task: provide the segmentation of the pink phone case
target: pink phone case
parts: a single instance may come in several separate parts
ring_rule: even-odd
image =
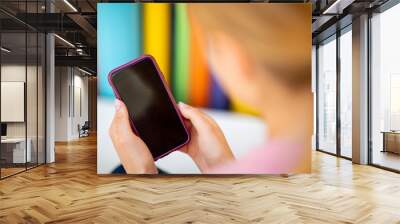
[[[116,72],[121,70],[129,66],[137,63],[145,59],[150,59],[153,63],[155,66],[157,70],[157,72],[165,88],[177,114],[185,130],[187,136],[187,140],[185,142],[170,150],[158,157],[154,158],[155,161],[177,150],[187,144],[190,140],[190,135],[185,125],[180,111],[177,107],[175,99],[173,97],[161,71],[160,70],[154,58],[150,55],[143,55],[125,64],[119,66],[113,69],[108,75],[108,80],[112,88],[116,98],[120,100],[122,100],[120,97],[119,93],[114,85],[112,81],[112,77]],[[132,119],[130,119],[131,126],[134,132],[140,137],[139,133],[138,132],[133,123]]]

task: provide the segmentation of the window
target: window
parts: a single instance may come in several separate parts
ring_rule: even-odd
[[[400,130],[400,79],[400,73],[396,73],[398,74],[391,74],[390,79],[390,115],[389,120],[390,118],[390,130],[397,131],[395,130]]]
[[[340,154],[345,157],[352,158],[352,37],[351,26],[347,27],[349,28],[344,29],[340,37],[340,123]]]
[[[318,96],[318,100],[317,104],[318,108],[318,131],[317,140],[318,142],[317,149],[332,153],[336,153],[336,75],[336,36],[333,36],[318,46],[318,87],[317,92]]]
[[[45,34],[19,21],[7,14],[0,12],[0,17],[4,20],[9,22],[0,24],[0,45],[1,49],[0,66],[0,94],[1,92],[0,118],[2,137],[0,147],[0,178],[4,178],[37,166],[41,164],[45,163],[45,60],[46,56],[45,47]],[[17,2],[19,13],[40,13],[45,1],[24,2]],[[5,6],[15,6],[15,2],[0,2],[0,7]]]
[[[372,147],[370,153],[370,159],[373,164],[396,170],[400,170],[400,65],[399,61],[400,43],[400,33],[398,29],[398,24],[400,20],[400,6],[399,4],[381,13],[374,14],[371,20],[371,80],[370,117],[371,123],[370,128]]]
[[[318,129],[317,146],[318,150],[334,154],[349,159],[352,157],[352,26],[350,24],[318,45],[317,56],[317,98],[318,120],[317,125]]]

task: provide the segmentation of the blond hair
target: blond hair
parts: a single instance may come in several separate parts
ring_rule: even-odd
[[[207,36],[207,33],[217,31],[225,33],[237,40],[260,65],[265,66],[273,75],[292,87],[308,85],[311,81],[311,4],[295,4],[247,3],[194,3],[189,5],[189,9],[190,17],[200,24],[203,33]]]

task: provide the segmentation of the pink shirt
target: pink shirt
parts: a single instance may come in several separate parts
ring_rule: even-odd
[[[306,150],[304,144],[300,144],[288,141],[280,140],[269,140],[266,144],[248,152],[247,154],[230,163],[222,165],[211,171],[210,173],[219,174],[277,174],[300,173],[309,172],[311,164],[311,148]]]

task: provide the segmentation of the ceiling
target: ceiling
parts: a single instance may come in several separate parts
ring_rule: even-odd
[[[0,17],[2,36],[2,44],[13,51],[5,55],[2,51],[3,60],[10,60],[17,61],[22,59],[27,54],[28,59],[34,56],[37,50],[36,45],[36,41],[31,40],[37,33],[50,32],[56,33],[55,43],[56,65],[63,65],[78,66],[86,69],[96,74],[96,41],[97,37],[96,32],[96,10],[97,0],[13,0],[0,0]],[[25,40],[25,31],[28,31],[27,40]],[[27,47],[25,50],[25,41],[28,41]],[[35,35],[28,34],[29,32],[35,33]]]
[[[96,72],[96,62],[97,52],[96,48],[97,28],[96,6],[98,2],[130,2],[125,0],[48,0],[46,5],[46,0],[0,0],[0,16],[3,44],[8,43],[10,47],[15,48],[14,54],[23,53],[25,44],[24,33],[27,28],[29,32],[37,31],[42,32],[54,32],[59,36],[55,38],[56,52],[56,65],[72,65],[85,67],[92,71]],[[316,40],[326,32],[339,20],[347,16],[351,16],[382,4],[387,0],[289,0],[285,1],[281,0],[252,0],[255,2],[260,2],[281,3],[285,2],[296,3],[312,3],[313,16],[311,21],[313,28],[313,39]],[[32,53],[36,47],[34,43],[29,43],[27,51]]]

